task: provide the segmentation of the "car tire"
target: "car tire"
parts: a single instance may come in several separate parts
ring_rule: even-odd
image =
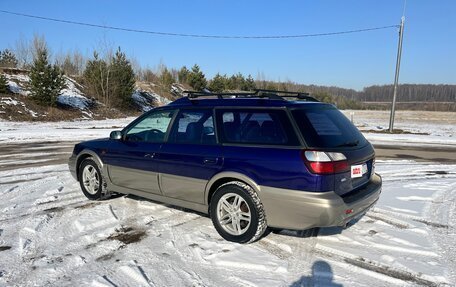
[[[256,241],[263,235],[267,228],[266,218],[263,206],[256,192],[248,185],[242,182],[237,181],[233,181],[224,184],[217,188],[211,199],[210,210],[210,214],[214,227],[222,237],[226,240],[239,243],[250,243]]]
[[[108,195],[106,189],[105,182],[101,171],[97,163],[91,158],[87,158],[82,161],[79,167],[78,178],[82,191],[87,198],[91,200],[98,200],[106,198]]]

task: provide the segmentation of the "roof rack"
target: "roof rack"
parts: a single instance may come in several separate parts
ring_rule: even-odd
[[[309,93],[301,92],[281,91],[271,90],[261,89],[257,89],[255,90],[259,93],[274,93],[278,96],[282,98],[296,98],[300,100],[304,100],[309,101],[319,102],[316,98],[312,97]],[[278,95],[278,94],[282,94],[283,95]]]
[[[201,91],[183,91],[182,94],[187,94],[187,97],[191,99],[201,97],[216,97],[220,99],[226,98],[234,98],[253,97],[257,97],[256,93],[255,91],[251,92],[224,92],[226,93],[220,92],[214,92],[216,93]]]
[[[228,98],[265,98],[279,100],[284,100],[284,98],[296,98],[300,100],[303,100],[315,102],[319,102],[318,100],[308,94],[310,93],[284,91],[261,89],[257,89],[253,91],[229,92],[215,92],[215,93],[203,91],[183,91],[183,94],[187,94],[187,98],[191,99],[195,99],[201,97],[215,97],[219,99]]]

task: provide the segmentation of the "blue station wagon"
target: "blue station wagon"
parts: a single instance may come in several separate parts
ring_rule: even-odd
[[[77,144],[69,161],[69,170],[78,181],[85,196],[92,200],[104,199],[112,193],[131,194],[161,202],[209,214],[216,230],[226,240],[243,243],[252,242],[260,238],[268,227],[284,229],[303,230],[315,227],[344,226],[350,221],[363,215],[380,198],[382,178],[374,172],[375,154],[373,147],[350,121],[333,105],[319,102],[305,94],[274,91],[258,90],[254,92],[226,93],[215,94],[211,93],[188,92],[188,96],[143,114],[121,131],[113,131],[108,139],[92,140]]]

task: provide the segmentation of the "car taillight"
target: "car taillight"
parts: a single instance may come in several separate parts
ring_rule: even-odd
[[[306,165],[312,173],[317,174],[332,174],[344,172],[349,170],[349,165],[347,160],[344,154],[335,152],[312,151],[303,150],[301,155]]]

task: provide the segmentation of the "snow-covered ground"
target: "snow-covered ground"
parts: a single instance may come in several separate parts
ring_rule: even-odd
[[[81,91],[83,87],[75,81],[69,77],[65,77],[66,83],[66,88],[62,90],[60,95],[57,98],[57,100],[60,104],[74,108],[80,109],[81,110],[85,110],[89,108],[93,104],[93,100],[88,99]]]
[[[148,91],[144,90],[139,87],[136,87],[136,89],[132,96],[132,98],[135,102],[140,108],[141,110],[145,112],[151,110],[153,107],[165,105],[171,102],[171,101],[153,92],[149,89]]]
[[[105,201],[91,202],[84,197],[77,182],[72,178],[65,164],[56,164],[71,144],[46,142],[76,141],[109,136],[110,131],[120,129],[129,123],[133,118],[99,121],[88,120],[51,123],[27,123],[0,121],[0,149],[8,147],[13,152],[0,155],[0,282],[0,286],[66,286],[81,285],[104,286],[390,286],[456,286],[456,164],[419,163],[411,161],[377,161],[377,170],[384,178],[383,192],[377,205],[355,224],[346,229],[326,228],[301,232],[285,231],[269,234],[254,244],[242,245],[226,242],[216,233],[209,218],[196,213],[130,196],[119,196]],[[416,143],[434,137],[433,145],[442,145],[442,139],[453,140],[454,131],[438,121],[429,121],[423,127],[430,130],[430,135],[404,135]],[[358,126],[373,127],[385,119],[375,117],[375,113],[362,116],[357,110],[354,121]],[[19,152],[7,144],[20,143],[27,147]],[[407,129],[408,122],[399,117],[398,128]],[[424,132],[419,126],[417,132]]]
[[[60,104],[79,109],[84,110],[88,108],[93,101],[89,99],[81,92],[82,86],[72,79],[66,76],[65,77],[65,83],[67,87],[63,89],[57,100]],[[30,77],[25,74],[4,74],[7,79],[8,89],[13,93],[22,95],[27,96],[31,94],[27,86],[30,81]]]
[[[346,229],[336,228],[325,228],[303,232],[283,231],[277,234],[271,233],[254,244],[243,245],[226,242],[216,233],[209,218],[195,213],[130,196],[115,197],[106,201],[90,202],[82,194],[78,184],[70,175],[66,165],[47,165],[0,171],[0,286],[72,286],[76,285],[103,286],[390,286],[455,286],[456,279],[456,165],[440,165],[407,161],[379,161],[376,169],[384,178],[383,192],[377,205],[355,224]],[[31,157],[15,157],[15,164],[19,165]]]
[[[399,129],[404,130],[407,134],[395,134],[383,133],[389,126],[389,111],[345,110],[343,112],[348,118],[353,119],[353,123],[363,132],[366,138],[374,144],[412,146],[456,146],[456,113],[452,112],[407,111],[396,111],[394,129]]]
[[[131,117],[129,118],[101,120],[84,120],[57,122],[13,122],[0,120],[0,143],[28,142],[55,141],[79,141],[92,139],[109,137],[110,132],[114,130],[119,130],[135,119]]]
[[[363,133],[368,140],[375,145],[428,146],[447,146],[456,147],[456,113],[434,112],[426,112],[420,120],[415,117],[420,117],[422,112],[417,112],[399,111],[397,115],[398,119],[394,128],[402,129],[412,134],[393,134],[374,132],[388,128],[387,111],[354,111],[354,123]],[[96,138],[108,137],[110,132],[115,129],[121,129],[135,118],[131,118],[103,120],[99,121],[89,120],[72,121],[52,123],[28,122],[13,122],[0,120],[0,143],[23,141],[31,142],[43,140],[43,133],[46,133],[46,141],[77,141]],[[352,111],[342,111],[350,118]]]

